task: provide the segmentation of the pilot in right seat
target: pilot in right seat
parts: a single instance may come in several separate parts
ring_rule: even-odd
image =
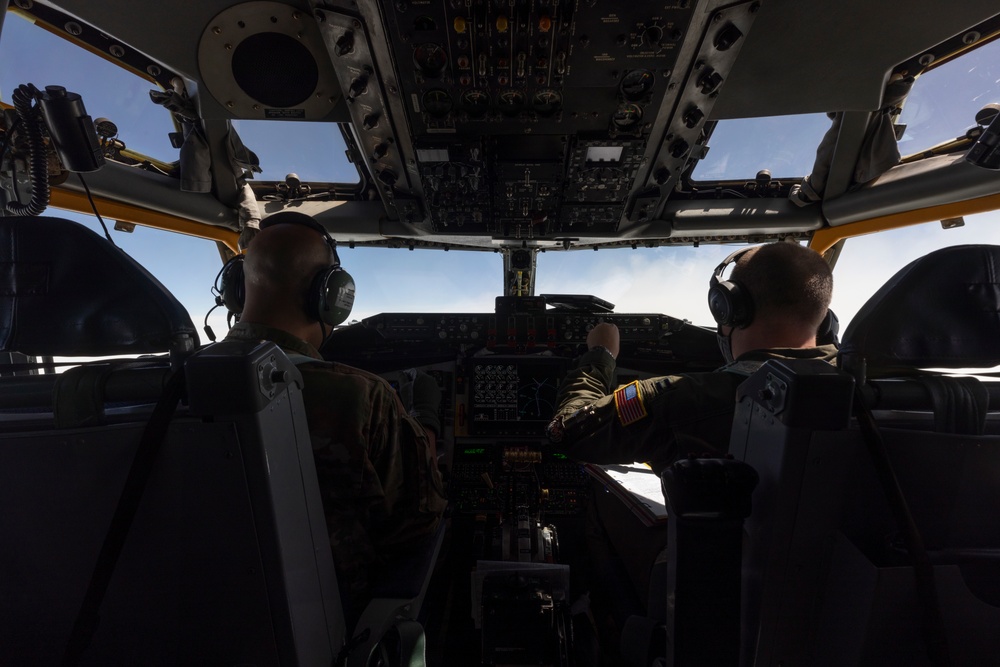
[[[737,387],[768,359],[808,358],[833,362],[837,351],[834,343],[818,344],[816,338],[835,340],[835,319],[828,309],[832,294],[832,272],[819,253],[798,244],[783,242],[743,249],[733,254],[717,267],[710,281],[709,306],[718,325],[717,336],[726,364],[715,371],[653,378],[615,387],[614,380],[620,338],[616,325],[601,322],[587,334],[588,349],[559,385],[557,412],[547,429],[550,440],[561,451],[578,460],[603,464],[647,462],[658,475],[673,462],[690,454],[724,455],[729,447]],[[593,582],[620,582],[605,569],[609,524],[594,501],[588,507],[588,539]],[[602,639],[615,646],[625,616],[639,609],[622,610],[623,599],[613,584],[601,583],[595,591],[601,608],[609,605],[617,611],[598,622]],[[651,571],[656,554],[665,546],[666,530],[644,534],[642,544],[629,546],[632,562],[650,558],[647,569]],[[721,277],[729,264],[735,264],[729,281]],[[635,594],[645,595],[640,582]]]
[[[588,333],[588,349],[560,384],[556,414],[548,428],[549,439],[577,460],[605,464],[647,461],[658,474],[673,462],[690,454],[723,455],[728,450],[737,387],[768,359],[819,359],[833,363],[837,352],[834,343],[818,344],[816,339],[832,339],[836,334],[833,314],[828,309],[832,295],[833,275],[827,262],[816,252],[795,242],[780,242],[738,250],[717,267],[710,281],[709,307],[718,325],[717,335],[726,364],[715,371],[644,379],[616,388],[613,384],[619,347],[619,331],[615,325],[601,322]],[[730,263],[735,264],[729,281],[721,277]]]

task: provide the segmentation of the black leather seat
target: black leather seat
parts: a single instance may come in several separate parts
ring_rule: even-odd
[[[881,417],[905,424],[928,427],[936,431],[981,434],[986,428],[987,408],[1000,409],[1000,383],[985,383],[971,377],[956,378],[927,373],[924,369],[987,369],[1000,365],[1000,293],[1000,247],[987,245],[969,245],[944,248],[918,259],[903,268],[867,301],[848,326],[840,349],[839,366],[859,380],[872,409],[897,411]]]
[[[1000,506],[1000,438],[990,434],[990,383],[936,377],[922,368],[981,368],[1000,364],[1000,247],[960,246],[934,252],[906,266],[872,297],[846,329],[841,349],[842,371],[817,362],[768,362],[740,388],[730,453],[754,467],[760,476],[747,529],[744,560],[741,664],[877,665],[882,664],[928,665],[934,652],[950,657],[951,664],[985,664],[1000,654],[1000,641],[993,630],[1000,622],[1000,517],[989,508]],[[852,415],[855,382],[877,418],[875,436],[866,435]]]
[[[3,286],[0,302],[0,348],[36,355],[166,354],[136,361],[88,364],[63,374],[2,378],[0,405],[7,413],[0,436],[0,532],[0,664],[59,664],[79,612],[126,482],[146,432],[153,406],[162,402],[171,378],[184,372],[183,400],[167,423],[118,558],[112,567],[91,640],[78,656],[80,664],[329,665],[344,644],[344,626],[296,368],[274,344],[220,344],[196,351],[197,335],[186,311],[149,273],[98,235],[64,219],[0,219],[0,250]]]
[[[0,218],[0,283],[5,287],[0,296],[0,349],[17,351],[29,355],[90,356],[171,352],[181,354],[192,351],[199,345],[196,330],[183,306],[145,269],[122,251],[81,225],[59,218],[16,218]]]
[[[220,343],[196,350],[198,336],[184,307],[148,272],[101,237],[70,221],[47,218],[0,218],[0,350],[47,356],[165,354],[136,360],[87,363],[61,374],[0,378],[0,531],[0,664],[58,664],[95,577],[91,577],[111,524],[116,522],[137,460],[144,460],[149,432],[162,431],[162,443],[154,455],[120,554],[111,570],[93,638],[80,655],[80,664],[205,665],[330,665],[342,654],[348,665],[367,664],[369,653],[380,651],[386,664],[422,665],[423,632],[416,620],[444,534],[444,527],[399,568],[408,572],[399,582],[385,582],[354,632],[345,627],[301,395],[301,374],[285,354],[272,343]],[[183,377],[182,400],[163,428],[148,427],[158,419],[175,377]]]

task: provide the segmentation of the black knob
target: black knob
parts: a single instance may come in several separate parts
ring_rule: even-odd
[[[378,126],[380,117],[378,112],[374,112],[365,116],[362,121],[362,125],[365,130],[372,130]]]
[[[644,30],[642,38],[645,43],[652,46],[658,46],[663,38],[663,29],[657,25],[651,25]]]
[[[382,158],[388,153],[389,147],[386,142],[381,142],[374,147],[373,152],[373,157],[377,160]]]
[[[723,51],[727,50],[733,46],[743,35],[737,26],[730,23],[723,27],[716,36],[713,43],[716,49]]]
[[[712,70],[708,70],[698,81],[697,84],[703,94],[710,94],[718,89],[721,85],[723,81],[722,75]]]
[[[338,56],[343,56],[353,51],[354,47],[354,36],[353,31],[346,31],[336,42],[336,52]]]
[[[703,120],[705,116],[704,112],[697,107],[693,107],[684,114],[682,121],[687,128],[693,128]]]
[[[669,152],[675,158],[682,158],[689,150],[690,146],[684,139],[679,139],[670,145]]]
[[[352,99],[357,97],[364,93],[367,89],[367,76],[359,76],[352,80],[349,89],[349,97]]]
[[[398,178],[396,174],[393,170],[389,169],[382,169],[378,174],[378,180],[387,186],[393,187]]]

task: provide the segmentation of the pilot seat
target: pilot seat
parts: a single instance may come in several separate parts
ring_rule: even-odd
[[[420,664],[424,636],[414,621],[441,535],[418,560],[415,570],[365,617],[366,627],[350,633],[345,627],[301,396],[301,374],[274,343],[220,343],[199,349],[196,331],[185,309],[154,277],[111,243],[77,224],[56,218],[0,218],[0,254],[3,258],[4,290],[0,298],[0,348],[34,356],[156,355],[121,360],[89,362],[62,373],[32,373],[0,378],[0,532],[0,664],[307,665],[362,664],[377,649],[387,664],[396,664],[407,651]],[[378,641],[391,633],[395,657]]]
[[[1000,384],[969,377],[947,377],[930,369],[982,369],[1000,365],[1000,247],[979,245],[942,248],[904,267],[864,305],[845,332],[837,369],[814,360],[769,361],[741,386],[729,453],[760,474],[746,526],[743,561],[741,665],[909,665],[986,664],[1000,653],[1000,540],[1000,468],[1000,431],[996,417],[1000,406]]]

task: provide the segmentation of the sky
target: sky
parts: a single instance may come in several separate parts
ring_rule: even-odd
[[[713,324],[706,303],[707,283],[714,267],[736,247],[705,245],[698,246],[540,253],[536,273],[536,293],[592,294],[616,304],[616,312],[662,313],[708,326]],[[173,129],[167,112],[148,101],[150,84],[13,16],[5,22],[0,47],[0,98],[7,102],[17,84],[60,85],[83,96],[89,115],[114,120],[127,147],[167,161],[177,158],[165,135]],[[502,293],[502,257],[496,253],[341,247],[342,265],[355,277],[358,292],[352,320],[384,312],[492,312],[495,297]],[[849,240],[836,266],[833,308],[844,327],[865,300],[901,266],[938,247],[968,243],[1000,243],[1000,212],[968,216],[964,227],[944,231],[938,222]],[[911,93],[901,120],[908,126],[900,146],[904,155],[964,133],[983,104],[1000,100],[1000,41],[996,42],[981,49],[975,60],[960,60],[925,75]],[[695,169],[695,178],[752,178],[760,168],[768,168],[775,178],[809,173],[817,144],[830,123],[823,113],[806,116],[724,121],[716,129],[707,158]],[[335,125],[236,121],[245,144],[259,154],[264,171],[260,180],[280,180],[291,171],[304,180],[354,181],[358,175],[344,157],[344,144]],[[133,233],[111,232],[116,243],[146,267],[185,305],[198,328],[215,301],[210,290],[222,263],[214,242],[138,226]],[[76,220],[99,230],[95,218],[51,209],[46,213]],[[226,330],[224,309],[215,310],[209,322],[220,337]]]

